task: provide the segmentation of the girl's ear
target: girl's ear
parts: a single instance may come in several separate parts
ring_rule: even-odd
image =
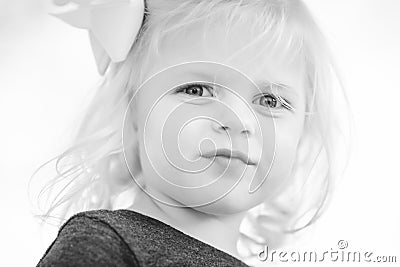
[[[140,148],[140,139],[139,124],[137,119],[137,115],[135,105],[130,105],[127,115],[125,119],[124,127],[123,132],[123,143],[124,157],[124,162],[127,166],[125,167],[130,169],[131,175],[136,175],[141,172],[140,151],[139,146]]]
[[[132,125],[133,130],[137,135],[138,128],[138,124],[137,107],[137,98],[134,98],[130,103],[129,107],[129,111],[128,111],[129,116],[127,116],[127,121],[129,121]]]
[[[135,97],[126,99],[130,101],[128,101],[123,114],[125,115],[123,126],[123,133],[122,138],[123,137],[122,143],[123,147],[123,161],[125,169],[127,169],[130,176],[136,176],[140,173],[142,169],[140,159],[140,123],[138,119],[137,110],[138,110],[137,103],[137,97],[133,96]]]
[[[138,135],[138,123],[136,119],[136,117],[132,122],[132,127],[135,134],[136,135]]]

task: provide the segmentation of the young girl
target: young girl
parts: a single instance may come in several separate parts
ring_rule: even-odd
[[[103,75],[103,80],[87,111],[71,148],[57,157],[57,176],[42,190],[53,198],[42,217],[48,221],[51,217],[60,219],[58,236],[43,255],[38,266],[245,266],[257,257],[264,245],[276,249],[288,243],[288,238],[313,223],[325,209],[332,191],[333,181],[343,169],[339,161],[340,135],[344,133],[338,120],[340,111],[335,99],[346,98],[341,89],[334,86],[337,73],[323,37],[304,4],[299,0],[213,0],[79,1],[56,1],[59,6],[74,8],[68,13],[57,14],[61,19],[75,26],[88,29],[99,72]]]

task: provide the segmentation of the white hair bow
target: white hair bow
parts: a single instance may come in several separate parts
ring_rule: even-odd
[[[75,27],[86,29],[89,31],[89,35],[92,48],[96,61],[99,73],[103,75],[111,62],[120,62],[125,60],[131,48],[142,25],[145,5],[144,0],[52,0],[54,4],[58,6],[71,7],[68,11],[59,13],[49,13],[52,15]]]

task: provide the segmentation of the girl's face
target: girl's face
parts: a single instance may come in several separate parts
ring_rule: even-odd
[[[171,205],[191,207],[210,214],[231,214],[248,210],[264,201],[279,189],[289,177],[295,158],[298,144],[303,131],[305,102],[303,68],[301,63],[294,61],[290,62],[273,53],[257,55],[258,50],[240,54],[233,60],[229,57],[240,48],[250,42],[249,30],[250,26],[244,23],[231,30],[228,42],[222,37],[223,29],[216,27],[207,32],[206,38],[202,40],[203,29],[198,25],[192,27],[184,34],[168,37],[162,44],[160,53],[152,58],[150,74],[154,75],[138,90],[136,102],[134,120],[138,127],[139,151],[142,173],[146,186],[145,191],[156,199]],[[250,57],[257,59],[248,64]],[[224,149],[230,156],[218,149]]]

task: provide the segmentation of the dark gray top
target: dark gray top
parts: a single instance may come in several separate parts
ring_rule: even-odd
[[[134,211],[121,209],[113,211],[103,209],[83,212],[76,214],[63,224],[59,230],[56,238],[48,248],[37,266],[247,266],[245,263],[226,253],[186,234],[158,220]]]

